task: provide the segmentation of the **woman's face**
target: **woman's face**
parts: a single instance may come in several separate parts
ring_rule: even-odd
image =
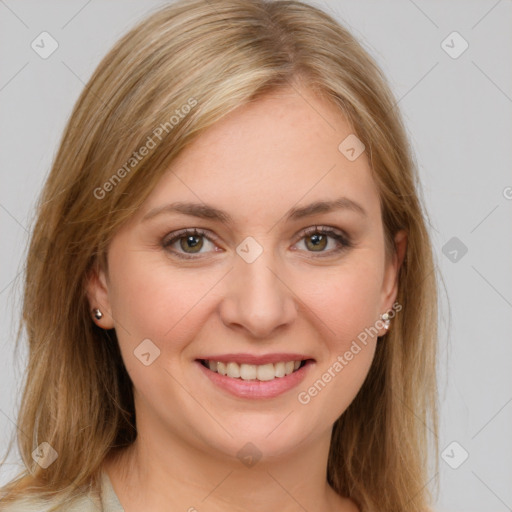
[[[396,239],[399,256],[386,263],[383,227],[378,195],[365,153],[355,158],[358,149],[351,138],[338,148],[354,131],[332,106],[308,92],[288,89],[235,110],[207,131],[182,153],[132,219],[114,236],[108,252],[108,276],[102,272],[88,287],[91,307],[99,307],[105,315],[97,324],[105,328],[115,327],[124,362],[134,385],[138,430],[169,437],[215,455],[238,455],[240,450],[258,450],[263,456],[289,453],[304,443],[329,435],[333,424],[353,400],[369,371],[378,337],[366,334],[376,325],[379,337],[385,333],[379,315],[392,307],[396,296],[396,276],[406,243],[402,233]],[[297,366],[293,361],[301,361],[300,369],[282,376]],[[212,369],[205,368],[203,361],[211,361]],[[243,448],[249,441],[255,447]]]

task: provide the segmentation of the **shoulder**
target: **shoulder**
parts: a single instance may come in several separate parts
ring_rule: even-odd
[[[99,492],[91,490],[88,492],[77,495],[63,502],[62,499],[49,499],[33,497],[26,497],[18,499],[10,503],[3,503],[0,496],[0,512],[96,512],[103,510],[106,512],[124,512],[111,485],[108,475],[104,472],[102,472]]]
[[[98,504],[93,501],[87,496],[81,496],[65,503],[58,503],[54,500],[50,500],[38,498],[23,498],[9,504],[4,505],[0,500],[0,512],[86,512],[99,512]]]

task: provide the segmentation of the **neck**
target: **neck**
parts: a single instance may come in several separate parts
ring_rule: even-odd
[[[148,430],[138,422],[138,435],[133,445],[106,461],[105,467],[117,495],[126,512],[145,509],[157,512],[173,509],[194,512],[206,510],[213,512],[268,512],[269,507],[286,512],[309,510],[320,510],[328,512],[358,512],[352,501],[339,496],[327,483],[326,470],[330,439],[330,431],[313,439],[306,439],[290,453],[274,454],[270,457],[265,457],[254,444],[242,443],[239,455],[231,456],[207,446],[200,447],[200,443],[191,444],[188,440],[179,437],[165,428]]]

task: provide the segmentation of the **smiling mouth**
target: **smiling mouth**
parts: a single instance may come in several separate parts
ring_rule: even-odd
[[[301,360],[271,363],[261,365],[247,364],[239,364],[235,362],[223,362],[211,360],[201,359],[198,361],[209,370],[218,374],[238,380],[251,381],[269,381],[285,377],[298,371],[312,360]]]

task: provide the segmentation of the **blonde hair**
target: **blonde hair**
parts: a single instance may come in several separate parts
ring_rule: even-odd
[[[37,207],[37,217],[27,255],[22,319],[17,341],[24,326],[28,337],[29,359],[18,424],[27,435],[18,437],[18,446],[26,470],[2,489],[13,499],[22,495],[71,497],[84,486],[97,485],[101,465],[107,456],[131,444],[136,436],[132,385],[121,358],[115,331],[102,330],[93,323],[84,286],[89,275],[106,263],[107,246],[118,229],[137,210],[180,151],[230,111],[282,87],[302,85],[329,101],[350,123],[358,138],[363,142],[380,195],[383,222],[389,255],[394,250],[393,235],[403,228],[408,232],[407,252],[399,272],[398,301],[403,307],[377,349],[371,369],[358,395],[334,425],[328,463],[328,481],[339,494],[352,498],[363,511],[408,512],[429,510],[427,463],[429,452],[429,430],[437,437],[436,349],[437,345],[437,292],[432,249],[420,197],[420,183],[397,104],[379,67],[358,41],[326,12],[296,0],[191,0],[171,4],[154,13],[122,37],[101,62],[77,101]],[[46,470],[33,461],[31,452],[44,440],[60,455]],[[157,145],[142,160],[132,161],[136,152],[155,138],[155,128],[163,126]],[[438,448],[434,441],[436,468]]]

